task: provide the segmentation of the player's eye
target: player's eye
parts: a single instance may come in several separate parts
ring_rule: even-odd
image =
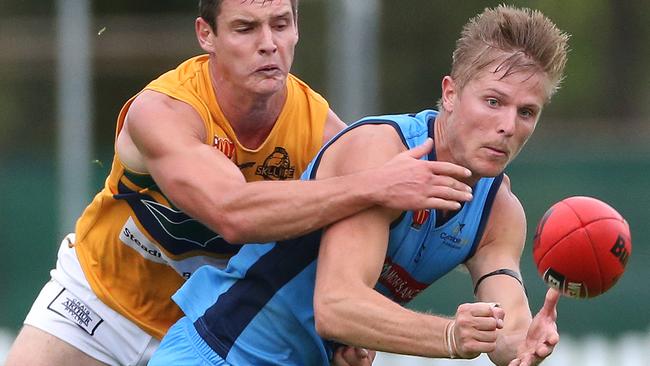
[[[534,117],[535,114],[533,110],[526,108],[522,108],[524,109],[520,109],[519,114],[524,118],[529,118]]]
[[[288,26],[289,25],[285,22],[275,23],[274,27],[276,30],[281,31],[287,28]]]
[[[250,32],[254,29],[255,25],[254,23],[248,22],[240,21],[242,22],[236,22],[233,26],[232,28],[234,32],[239,33],[246,33]]]
[[[494,107],[498,106],[499,104],[498,100],[495,98],[487,98],[486,101],[489,106]]]

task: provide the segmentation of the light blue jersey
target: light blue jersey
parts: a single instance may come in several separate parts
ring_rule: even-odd
[[[296,239],[273,243],[245,245],[230,261],[225,271],[209,266],[201,267],[173,297],[187,316],[171,328],[150,364],[155,365],[199,364],[236,365],[330,365],[334,344],[323,339],[316,332],[314,322],[313,300],[316,266],[321,230]],[[482,178],[473,189],[473,199],[465,204],[454,216],[443,222],[435,210],[425,210],[403,213],[391,226],[387,255],[376,290],[400,304],[405,304],[432,283],[472,256],[481,237],[495,196],[502,179],[502,175],[495,178]],[[325,146],[308,167],[301,179],[314,179],[324,150],[343,133],[364,124],[389,124],[395,128],[408,149],[421,144],[432,134],[437,111],[427,110],[414,115],[396,115],[365,118],[350,126]],[[434,151],[425,159],[436,160]]]

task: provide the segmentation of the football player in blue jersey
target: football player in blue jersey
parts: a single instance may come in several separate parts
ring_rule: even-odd
[[[116,123],[115,157],[105,185],[77,221],[75,232],[62,240],[51,276],[35,300],[8,355],[6,366],[59,366],[144,365],[166,331],[183,314],[169,298],[201,263],[223,264],[240,247],[231,245],[254,241],[268,241],[296,237],[378,204],[404,209],[432,207],[455,209],[471,197],[470,188],[456,179],[471,174],[464,167],[418,159],[433,148],[431,142],[400,155],[379,169],[367,170],[353,176],[314,181],[296,181],[321,146],[346,126],[322,97],[290,72],[298,37],[298,0],[199,0],[199,16],[192,25],[204,54],[192,57],[154,80],[124,104]],[[343,349],[342,356],[351,356],[364,350]]]
[[[208,266],[199,269],[173,297],[186,315],[170,329],[150,364],[277,365],[329,365],[339,343],[375,350],[437,358],[473,358],[485,352],[496,365],[523,366],[536,365],[550,355],[559,340],[555,312],[560,293],[549,288],[542,309],[533,318],[518,267],[526,236],[526,219],[522,205],[510,189],[510,180],[503,172],[531,136],[545,106],[560,85],[567,56],[568,36],[539,11],[502,6],[484,11],[465,25],[453,56],[452,72],[443,79],[439,111],[427,110],[414,114],[367,117],[343,131],[325,146],[309,166],[302,179],[323,179],[377,167],[404,151],[432,137],[436,147],[425,159],[455,163],[470,169],[473,175],[463,181],[473,187],[473,199],[457,210],[402,211],[377,206],[296,239],[256,245],[245,245],[224,270]],[[453,317],[414,312],[403,307],[427,286],[461,264],[468,267],[477,301],[460,305]]]

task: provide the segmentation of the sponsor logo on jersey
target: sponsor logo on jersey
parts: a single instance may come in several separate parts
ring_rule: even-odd
[[[46,308],[73,322],[89,334],[93,335],[97,328],[104,320],[84,303],[67,290],[63,289]]]
[[[413,278],[408,271],[407,271],[399,265],[392,262],[390,258],[386,257],[378,282],[387,288],[393,296],[393,299],[400,304],[404,304],[408,302],[428,286],[428,285],[420,282]]]
[[[429,219],[430,215],[430,209],[424,209],[422,210],[418,210],[413,212],[412,222],[411,227],[417,230],[419,230],[425,222]]]
[[[276,147],[273,153],[272,153],[264,160],[263,164],[257,167],[255,174],[264,177],[265,180],[282,180],[293,179],[295,172],[295,166],[291,166],[291,164],[288,152],[282,147]]]
[[[235,151],[235,146],[233,142],[229,138],[225,138],[215,135],[213,141],[213,146],[219,150],[228,158],[234,161]]]
[[[443,244],[456,249],[460,249],[464,245],[468,244],[469,240],[461,236],[465,225],[466,224],[460,223],[453,227],[451,232],[444,231],[440,233],[440,239],[442,239]]]
[[[127,220],[120,233],[119,238],[123,243],[135,250],[145,258],[157,263],[166,263],[166,260],[164,259],[162,254],[154,243],[150,241],[146,235],[142,233],[135,223],[131,216]]]
[[[195,270],[204,265],[208,265],[224,269],[228,261],[229,255],[225,258],[214,258],[209,256],[199,255],[195,255],[180,259],[173,259],[168,257],[158,249],[158,246],[149,240],[147,236],[142,233],[131,216],[122,229],[119,237],[121,241],[142,255],[146,259],[158,263],[166,263],[175,269],[180,275],[186,279],[190,277]]]

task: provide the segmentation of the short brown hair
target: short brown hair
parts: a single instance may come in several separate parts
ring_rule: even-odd
[[[217,29],[216,19],[220,13],[221,7],[223,0],[199,0],[199,16],[205,20],[210,26],[215,33]],[[297,16],[298,4],[298,0],[291,0],[291,2],[294,18],[298,17]],[[243,2],[250,1],[252,0],[241,0]],[[270,0],[262,0],[265,2]]]
[[[560,31],[553,22],[537,10],[501,5],[493,9],[487,8],[480,14],[473,18],[464,26],[453,53],[451,75],[460,90],[484,68],[496,60],[503,59],[494,72],[506,70],[504,76],[527,69],[545,72],[550,83],[549,99],[560,87],[567,58],[569,34]]]

